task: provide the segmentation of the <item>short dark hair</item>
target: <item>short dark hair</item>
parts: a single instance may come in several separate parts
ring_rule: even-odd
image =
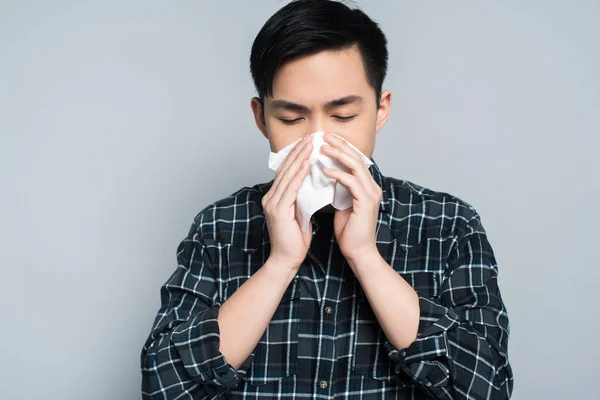
[[[328,0],[295,0],[280,9],[265,23],[255,39],[252,47],[250,59],[250,70],[260,99],[273,94],[273,81],[277,71],[283,64],[296,58],[328,50],[342,50],[356,45],[360,53],[369,85],[375,90],[377,102],[379,102],[388,62],[387,40],[379,26],[362,11],[356,8],[351,8],[341,2]]]

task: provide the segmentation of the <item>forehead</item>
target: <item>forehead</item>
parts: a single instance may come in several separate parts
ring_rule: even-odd
[[[351,95],[359,95],[366,99],[375,98],[375,91],[368,83],[364,67],[360,53],[356,48],[333,51],[325,51],[299,58],[288,62],[278,69],[273,82],[273,99],[283,99],[303,104],[324,103],[333,99]]]

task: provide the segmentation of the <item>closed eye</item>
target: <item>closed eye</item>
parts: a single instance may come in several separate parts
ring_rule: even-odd
[[[356,117],[358,115],[345,116],[341,116],[333,115],[333,119],[334,118],[341,122],[346,122],[350,121]]]
[[[280,118],[278,119],[283,122],[285,124],[292,125],[297,123],[301,121],[303,118],[290,119]]]

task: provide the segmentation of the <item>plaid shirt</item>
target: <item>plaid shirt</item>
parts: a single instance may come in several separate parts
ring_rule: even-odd
[[[340,251],[332,231],[330,215],[313,216],[314,230],[310,251],[284,295],[269,325],[253,352],[238,370],[230,366],[219,351],[219,331],[217,315],[220,306],[267,261],[270,251],[270,243],[261,201],[273,182],[243,189],[209,206],[199,213],[177,252],[178,267],[161,290],[162,304],[142,352],[143,398],[148,399],[247,399],[266,398],[425,399],[508,399],[512,392],[513,378],[507,355],[509,321],[498,287],[496,261],[477,213],[471,206],[448,194],[431,191],[408,182],[382,176],[376,164],[369,168],[374,179],[383,189],[375,241],[382,256],[418,293],[421,313],[417,340],[406,349],[397,349],[387,340],[361,287]]]

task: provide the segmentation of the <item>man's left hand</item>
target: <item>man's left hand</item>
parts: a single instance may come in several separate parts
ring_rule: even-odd
[[[336,169],[323,168],[324,175],[336,180],[349,189],[353,197],[353,206],[345,210],[336,210],[334,218],[334,231],[340,250],[351,266],[358,264],[361,258],[370,257],[378,253],[375,240],[375,234],[382,191],[374,179],[358,153],[340,138],[330,134],[325,134],[324,139],[328,145],[323,145],[321,149],[323,153],[348,168],[349,172]]]

